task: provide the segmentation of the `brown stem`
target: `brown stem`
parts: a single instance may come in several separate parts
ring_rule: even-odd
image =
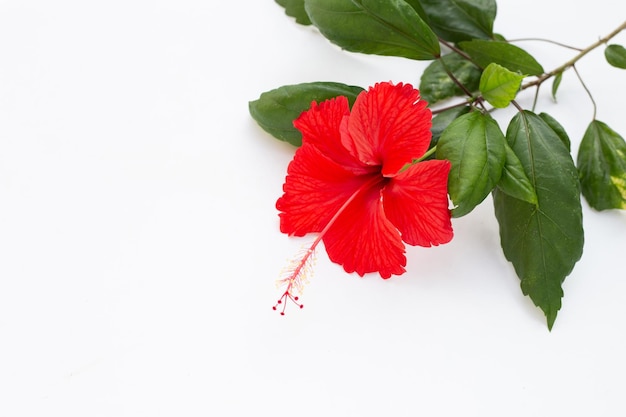
[[[469,55],[452,44],[440,38],[439,37],[439,42],[465,59],[470,62],[474,63],[476,66],[480,68],[473,60]]]
[[[626,29],[626,20],[622,24],[606,36],[600,39],[582,50],[574,57],[560,66],[551,71],[540,76],[536,79],[521,86],[520,90],[524,90],[531,87],[535,86],[539,87],[546,80],[572,67],[582,58],[588,53],[601,45],[606,43],[622,31]],[[439,58],[444,68],[452,80],[459,85],[470,98],[470,101],[454,104],[444,108],[433,110],[433,115],[451,108],[463,106],[469,104],[473,101],[482,103],[482,96],[472,97],[471,93],[468,94],[467,90],[448,70],[442,60]],[[452,45],[440,39],[439,40],[441,43],[468,60],[474,62],[465,53]],[[512,103],[519,109],[518,104]]]
[[[441,57],[439,58],[438,58],[441,65],[444,70],[449,77],[465,94],[471,98],[473,96],[471,92],[461,83],[447,66],[444,61],[442,57]]]
[[[439,108],[435,109],[432,110],[432,114],[435,115],[443,112],[449,110],[460,107],[463,107],[471,104],[473,100],[470,99],[465,101]]]
[[[588,53],[601,45],[606,43],[620,32],[626,29],[626,20],[621,25],[609,34],[590,45],[570,60],[553,70],[538,77],[537,79],[522,85],[521,90],[540,85],[548,79],[564,71],[571,67]]]

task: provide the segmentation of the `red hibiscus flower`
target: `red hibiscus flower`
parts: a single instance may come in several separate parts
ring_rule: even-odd
[[[346,97],[341,96],[318,104],[314,102],[293,124],[303,135],[303,142],[289,165],[282,195],[275,204],[279,211],[281,232],[299,237],[309,233],[320,233],[311,247],[289,267],[281,282],[288,286],[275,307],[289,298],[301,307],[295,294],[300,292],[305,273],[309,266],[316,247],[322,240],[331,261],[342,265],[345,271],[360,274],[377,272],[385,279],[405,272],[406,260],[404,243],[428,247],[449,242],[453,236],[448,205],[447,184],[450,162],[441,160],[418,161],[427,152],[431,137],[431,112],[416,90],[409,84],[380,83],[358,95],[351,112]]]

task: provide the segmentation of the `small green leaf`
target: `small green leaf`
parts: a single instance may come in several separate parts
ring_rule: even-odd
[[[554,79],[552,85],[552,90],[551,88],[553,98],[556,102],[556,94],[562,80],[563,73],[562,71],[557,73],[554,77]]]
[[[513,72],[497,64],[493,63],[486,67],[481,77],[479,88],[484,98],[492,105],[497,108],[503,108],[508,106],[511,101],[515,98],[520,87],[524,76]]]
[[[447,54],[441,58],[430,63],[421,75],[419,88],[422,98],[431,104],[433,104],[445,99],[465,94],[462,89],[450,78],[444,67],[448,68],[459,82],[465,86],[469,91],[474,92],[478,90],[481,72],[475,65],[456,54]]]
[[[410,4],[403,0],[305,0],[305,9],[312,22],[328,40],[349,51],[379,55],[396,56],[419,60],[430,60],[440,56],[440,48],[438,38]]]
[[[312,101],[321,102],[325,100],[339,96],[346,96],[352,106],[358,94],[364,90],[360,87],[331,82],[314,82],[294,85],[287,85],[261,94],[259,99],[249,102],[249,111],[252,117],[264,130],[280,140],[288,142],[295,146],[301,146],[301,134],[293,125],[293,121],[304,111],[310,108]]]
[[[285,12],[289,17],[294,17],[297,23],[304,25],[310,25],[311,22],[304,8],[304,0],[275,0],[279,5],[285,8]]]
[[[506,161],[504,165],[501,178],[497,186],[499,190],[517,199],[536,205],[538,201],[534,187],[525,173],[523,165],[510,146],[505,143],[506,155]]]
[[[451,161],[451,170],[448,178],[448,189],[451,198],[456,207],[452,212],[453,217],[460,217],[470,212],[481,202],[486,198],[499,181],[506,158],[505,143],[505,138],[496,121],[489,116],[478,112],[471,112],[455,119],[443,132],[438,142],[436,154],[438,159],[445,159]]]
[[[626,209],[626,143],[622,137],[601,121],[594,120],[589,125],[583,137],[578,151],[577,162],[582,192],[591,207],[597,210],[616,209]]]
[[[557,135],[569,153],[571,149],[571,142],[569,137],[567,133],[561,124],[555,119],[547,113],[540,113],[539,115]]]
[[[479,39],[489,39],[493,37],[493,24],[496,16],[497,8],[495,0],[420,0],[421,5],[427,18],[425,20],[435,32],[439,36],[447,41],[456,42],[478,38]]]
[[[507,140],[520,161],[537,194],[537,205],[530,204],[496,189],[494,193],[495,214],[499,224],[501,243],[506,258],[512,263],[521,282],[521,288],[524,295],[528,295],[536,305],[542,309],[547,319],[548,329],[552,328],[561,307],[562,290],[561,285],[582,255],[584,240],[582,221],[582,211],[577,172],[570,154],[554,131],[538,116],[525,110],[514,117],[507,130]]]
[[[626,69],[626,48],[620,45],[614,44],[605,47],[605,57],[608,63],[613,66],[622,69]]]
[[[544,73],[543,67],[526,51],[516,46],[506,42],[476,39],[471,41],[460,42],[459,47],[464,51],[479,65],[484,68],[493,63],[498,64],[513,72],[529,75],[539,75]]]

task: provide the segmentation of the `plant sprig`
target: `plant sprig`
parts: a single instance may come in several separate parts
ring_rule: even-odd
[[[276,0],[297,23],[315,26],[326,39],[349,52],[401,57],[414,60],[430,61],[418,82],[422,98],[429,102],[434,116],[430,149],[426,157],[451,161],[452,170],[448,180],[448,191],[453,204],[452,217],[466,216],[489,195],[493,197],[501,244],[505,256],[512,264],[521,282],[521,290],[544,312],[549,329],[554,325],[563,295],[562,284],[582,255],[584,239],[581,196],[596,210],[626,209],[626,141],[605,123],[596,119],[596,102],[577,70],[576,64],[591,51],[604,46],[606,62],[617,68],[626,68],[626,48],[609,42],[626,28],[626,22],[585,48],[577,48],[555,41],[530,37],[510,40],[492,31],[497,9],[495,0]],[[278,87],[249,103],[250,114],[267,132],[296,146],[301,144],[300,133],[292,125],[293,120],[314,101],[321,101],[341,95],[346,96],[352,104],[363,88],[330,82],[317,82]],[[593,117],[581,141],[575,163],[566,129],[548,113],[534,113],[540,89],[547,80],[553,80],[551,94],[556,97],[563,73],[572,68],[594,105]],[[577,51],[571,59],[548,71],[529,53],[515,44],[525,40],[539,40]],[[518,110],[503,132],[490,115],[492,111],[511,106]],[[534,87],[536,91],[532,109],[524,109],[516,100],[519,93]],[[463,100],[450,103],[455,97]]]

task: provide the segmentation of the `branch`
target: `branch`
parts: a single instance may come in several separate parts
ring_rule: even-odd
[[[622,24],[608,35],[600,39],[586,48],[580,51],[575,57],[551,71],[542,75],[536,79],[523,85],[521,91],[534,86],[538,86],[548,79],[566,70],[572,66],[588,53],[601,45],[606,43],[620,32],[626,29],[626,20]]]

